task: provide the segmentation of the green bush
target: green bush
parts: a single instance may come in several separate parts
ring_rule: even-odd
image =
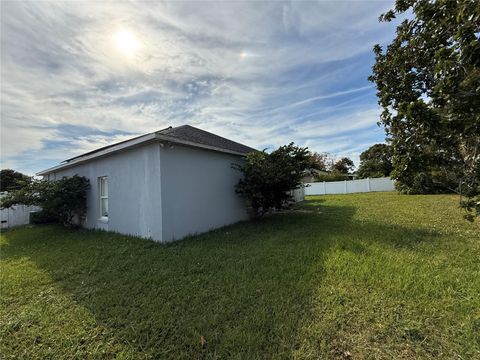
[[[30,223],[33,224],[44,224],[55,223],[59,222],[59,221],[58,217],[43,210],[39,211],[30,213]]]
[[[32,205],[40,206],[45,214],[38,217],[46,217],[46,214],[51,217],[56,219],[66,226],[72,226],[77,223],[81,223],[85,216],[87,208],[86,201],[86,193],[89,187],[89,182],[87,178],[76,176],[70,177],[64,177],[57,181],[39,180],[35,180],[26,186],[16,191],[10,193],[4,198],[1,201],[0,207],[7,208],[17,204]]]
[[[247,200],[253,208],[255,215],[262,215],[272,209],[281,209],[292,197],[290,191],[303,186],[301,179],[305,176],[305,172],[315,168],[315,164],[311,154],[307,148],[298,147],[292,143],[281,147],[269,154],[264,151],[260,152],[252,152],[247,155],[243,164],[234,164],[233,167],[243,173],[243,177],[236,186],[235,191]]]
[[[333,172],[325,174],[319,174],[315,176],[315,182],[327,182],[340,181],[349,180],[349,178],[348,174],[341,173],[336,171],[333,171]]]

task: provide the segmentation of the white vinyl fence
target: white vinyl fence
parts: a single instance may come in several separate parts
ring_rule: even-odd
[[[365,179],[344,181],[324,182],[308,183],[305,189],[305,195],[315,195],[338,194],[360,193],[365,192],[395,191],[394,180],[387,177],[381,178],[369,178]]]
[[[292,200],[296,203],[296,202],[300,202],[304,200],[305,192],[305,188],[303,187],[291,191],[290,194],[292,196]]]
[[[1,229],[22,225],[29,224],[30,220],[30,213],[41,210],[36,206],[19,205],[15,205],[10,208],[6,209],[1,209],[0,211]]]

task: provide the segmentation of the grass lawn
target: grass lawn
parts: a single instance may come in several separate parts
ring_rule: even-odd
[[[299,207],[313,211],[276,215],[260,220],[242,223],[168,245],[110,233],[81,230],[69,230],[54,226],[24,227],[3,232],[1,240],[0,354],[6,359],[101,358],[139,359],[144,358],[201,359],[205,358],[262,359],[337,359],[419,359],[480,359],[480,225],[464,222],[455,196],[403,196],[391,193],[311,197]]]

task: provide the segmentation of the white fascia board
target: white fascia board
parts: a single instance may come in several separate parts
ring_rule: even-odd
[[[56,166],[36,173],[37,176],[43,176],[51,173],[60,170],[75,166],[92,160],[101,157],[107,156],[117,152],[124,151],[134,147],[142,145],[145,143],[155,141],[164,142],[198,148],[240,156],[245,156],[245,154],[238,152],[216,147],[178,139],[156,133],[152,133],[110,147],[99,151],[89,155],[83,156],[65,163]]]
[[[116,145],[114,145],[108,148],[94,153],[89,155],[83,156],[65,163],[56,166],[39,172],[35,175],[39,176],[43,176],[59,170],[64,169],[84,163],[96,158],[106,156],[116,152],[122,151],[144,144],[144,143],[156,140],[155,133],[151,133]]]

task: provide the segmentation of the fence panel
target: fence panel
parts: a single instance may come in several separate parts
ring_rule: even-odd
[[[0,209],[1,229],[22,225],[29,224],[30,220],[30,212],[37,211],[41,210],[38,206],[16,205],[10,208],[6,209]]]
[[[340,182],[326,182],[325,185],[326,190],[326,194],[336,194],[347,193],[346,182],[342,181],[338,181]]]
[[[292,196],[294,202],[300,202],[304,200],[305,192],[305,188],[301,188],[291,191],[290,193]]]
[[[303,189],[305,189],[305,195],[313,195],[315,194],[322,195],[326,194],[326,187],[325,182],[317,182],[315,183],[309,183],[305,185],[309,185]]]
[[[395,189],[394,181],[388,178],[376,178],[374,179],[370,179],[370,184],[371,190],[369,191],[394,191]]]
[[[305,189],[305,195],[314,195],[337,194],[360,193],[367,192],[390,191],[395,191],[394,181],[387,177],[382,178],[366,179],[344,181],[326,182],[308,183]]]
[[[347,193],[353,193],[370,192],[369,185],[369,179],[359,179],[361,180],[346,181],[347,187]]]

